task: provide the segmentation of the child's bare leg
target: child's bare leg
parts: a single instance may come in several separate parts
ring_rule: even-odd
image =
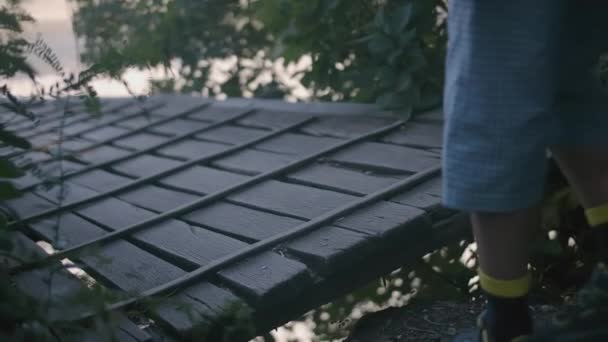
[[[498,340],[503,341],[508,340],[519,335],[529,334],[532,330],[532,320],[527,305],[527,296],[530,284],[528,270],[528,265],[533,234],[539,226],[540,220],[540,213],[537,207],[506,213],[475,213],[471,215],[474,233],[477,243],[477,249],[479,260],[479,273],[481,286],[488,299],[486,323],[487,327]]]
[[[607,147],[585,147],[571,148],[561,147],[553,149],[554,156],[563,172],[572,186],[575,193],[585,209],[589,223],[595,229],[594,234],[594,239],[597,243],[596,250],[599,259],[604,262],[608,261],[608,158]]]

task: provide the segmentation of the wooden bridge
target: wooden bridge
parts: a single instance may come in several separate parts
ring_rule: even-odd
[[[83,112],[65,116],[55,102],[36,109],[41,119],[35,127],[27,120],[11,122],[9,128],[32,141],[38,151],[3,149],[2,153],[32,170],[15,182],[25,194],[1,205],[16,220],[9,225],[19,230],[12,235],[21,262],[6,260],[18,288],[37,299],[65,299],[87,286],[68,272],[52,272],[59,261],[68,257],[104,287],[124,292],[109,308],[118,312],[120,341],[152,341],[168,338],[215,341],[238,312],[250,312],[257,333],[263,333],[399,267],[442,245],[448,239],[465,235],[468,228],[463,216],[440,206],[440,156],[442,119],[439,112],[426,113],[406,122],[366,105],[338,104],[296,104],[259,100],[232,100],[217,102],[195,97],[160,95],[141,102],[125,99],[104,99],[104,115],[94,118]],[[85,319],[92,314],[87,310],[68,310],[51,304],[50,316],[58,322]],[[136,324],[122,312],[147,305],[142,314],[154,324]],[[43,240],[51,244],[56,252],[48,255],[34,243]],[[61,185],[45,186],[44,178],[62,178]],[[50,274],[54,274],[53,292],[45,291]],[[145,304],[149,298],[169,298],[155,305]],[[61,148],[56,144],[62,136]]]

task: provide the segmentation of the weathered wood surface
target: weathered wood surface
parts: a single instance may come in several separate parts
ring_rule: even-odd
[[[80,114],[63,127],[71,133],[67,148],[73,155],[58,167],[45,152],[21,152],[19,158],[30,156],[52,175],[65,174],[65,169],[84,169],[81,174],[66,177],[59,187],[30,189],[21,197],[4,202],[1,206],[17,218],[26,218],[56,207],[60,203],[75,203],[71,209],[31,221],[22,228],[28,239],[44,239],[60,250],[83,244],[216,194],[227,188],[239,185],[264,172],[278,171],[274,177],[215,198],[213,202],[179,213],[103,244],[93,244],[72,258],[103,286],[130,294],[155,288],[245,249],[304,226],[307,222],[383,191],[412,175],[438,165],[441,142],[441,117],[437,114],[419,117],[397,129],[387,129],[377,136],[324,155],[289,172],[279,172],[287,165],[319,151],[393,124],[398,117],[360,115],[370,108],[328,106],[326,115],[322,104],[283,106],[271,101],[267,109],[255,102],[229,100],[220,104],[186,96],[160,95],[151,99],[150,108],[142,111],[141,103],[120,107],[106,118],[90,120]],[[335,295],[371,280],[387,267],[396,267],[438,246],[448,236],[461,235],[462,219],[440,205],[440,181],[436,176],[397,193],[366,204],[363,208],[321,225],[309,233],[291,238],[244,259],[233,259],[218,271],[176,288],[157,306],[145,313],[157,323],[145,337],[165,335],[192,340],[219,340],[238,308],[253,313],[253,321],[259,332],[297,316]],[[208,156],[297,123],[306,118],[316,118],[304,125],[238,151],[180,170],[175,169],[190,160]],[[39,130],[38,143],[52,145],[58,120],[62,117],[56,113],[51,115]],[[168,174],[152,182],[131,187],[110,196],[107,191],[162,171]],[[31,172],[16,181],[23,188],[39,183],[44,176]],[[203,128],[246,111],[244,116],[208,130]],[[101,194],[101,198],[85,205],[78,202]],[[277,304],[286,309],[284,315],[276,315]],[[140,154],[118,162],[110,161],[136,153]],[[341,107],[357,114],[338,113]],[[103,168],[92,169],[100,162],[108,162]]]

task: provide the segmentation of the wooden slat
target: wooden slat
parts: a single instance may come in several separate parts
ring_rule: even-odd
[[[150,124],[155,121],[159,120],[162,116],[152,113],[148,114],[143,114],[140,116],[115,123],[116,126],[131,129],[136,129]]]
[[[360,171],[337,167],[325,164],[315,164],[286,176],[290,181],[324,187],[330,190],[336,190],[361,195],[368,194],[390,185],[398,181],[398,178],[371,174]]]
[[[380,118],[368,116],[348,116],[338,115],[336,116],[326,116],[320,117],[318,121],[303,128],[302,131],[314,135],[323,135],[344,138],[350,138],[380,127],[387,125],[397,120],[399,118]]]
[[[279,129],[288,126],[306,118],[313,117],[310,114],[296,113],[273,111],[261,110],[254,113],[254,114],[240,120],[239,124],[253,127]]]
[[[186,160],[198,158],[215,153],[219,152],[226,149],[226,145],[208,142],[205,142],[192,139],[187,139],[170,145],[158,150],[158,154],[181,159]]]
[[[406,229],[406,233],[410,236],[422,236],[426,234],[431,234],[430,222],[424,211],[417,208],[411,207],[390,202],[382,201],[361,210],[335,222],[334,225],[354,230],[369,235],[373,237],[386,238],[393,236],[403,236],[403,229]]]
[[[167,326],[180,337],[188,341],[203,340],[207,340],[212,341],[214,337],[217,340],[224,337],[221,328],[224,320],[228,321],[232,320],[237,305],[244,307],[244,303],[230,292],[208,283],[204,282],[186,288],[170,298],[152,311],[157,320]],[[220,331],[214,332],[221,336],[209,336],[212,332],[214,326],[220,327]]]
[[[391,201],[422,209],[428,212],[436,221],[453,215],[455,211],[446,208],[442,206],[441,188],[442,186],[441,177],[434,178],[417,186],[407,193],[401,194],[390,199]]]
[[[116,140],[113,145],[124,148],[138,150],[162,143],[168,140],[168,138],[163,136],[158,135],[144,132],[135,135],[120,139]]]
[[[90,188],[94,190],[101,191],[105,191],[107,190],[129,182],[132,180],[126,177],[122,176],[103,170],[97,169],[78,175],[74,177],[70,178],[70,182],[76,184]]]
[[[144,155],[129,159],[115,165],[111,168],[121,173],[136,177],[142,177],[173,168],[181,164],[181,162],[169,159],[151,155]]]
[[[113,198],[106,198],[106,199],[84,206],[76,210],[77,213],[110,229],[117,229],[143,220],[151,217],[155,214],[147,210],[138,208],[123,201]],[[108,213],[121,213],[119,214],[112,215]]]
[[[17,198],[3,201],[0,205],[5,208],[6,208],[17,218],[29,216],[36,213],[53,208],[57,206],[32,193],[26,193],[21,196]]]
[[[53,270],[49,268],[43,268],[21,273],[15,276],[13,280],[20,291],[48,306],[49,319],[65,319],[71,316],[76,317],[79,311],[86,309],[84,305],[74,305],[66,306],[65,302],[75,303],[75,299],[87,290],[83,283],[65,270]],[[151,342],[151,336],[141,330],[121,313],[115,313],[109,317],[111,325],[115,330],[110,331],[106,330],[99,336],[99,331],[79,332],[79,340],[94,341],[101,341],[102,336],[108,339],[113,339],[118,342]],[[19,233],[14,233],[14,240],[21,248],[26,249],[36,254],[43,255],[43,251],[28,238]],[[61,332],[56,332],[71,340],[75,340],[76,336],[71,332],[68,336]]]
[[[271,180],[260,184],[252,188],[227,197],[232,201],[279,213],[287,214],[302,218],[314,218],[347,203],[356,199],[357,197],[348,195],[310,187],[280,182]]]
[[[374,169],[401,172],[418,172],[440,163],[437,155],[424,151],[406,147],[389,144],[384,144],[372,142],[364,142],[328,157],[328,159],[342,163]]]
[[[127,192],[119,196],[119,198],[127,202],[138,206],[144,208],[158,212],[164,212],[193,201],[199,197],[197,196],[160,187],[151,185],[147,185]]]
[[[257,306],[269,308],[297,295],[304,288],[311,285],[312,280],[305,265],[299,262],[278,255],[272,252],[265,252],[226,268],[217,273],[221,277],[236,289],[240,291],[252,301]]]
[[[255,149],[259,150],[282,153],[294,155],[303,155],[313,153],[317,151],[340,142],[342,140],[328,137],[318,137],[301,134],[286,133],[280,136],[262,143],[255,146]]]
[[[228,203],[220,202],[205,208],[194,211],[182,217],[183,220],[207,227],[209,227],[226,234],[257,241],[265,239],[274,235],[285,231],[302,223],[302,221],[288,217],[276,215]]]
[[[318,272],[322,274],[327,274],[348,265],[364,259],[371,251],[373,247],[380,248],[378,243],[373,243],[371,238],[366,234],[333,226],[320,228],[320,229],[297,239],[285,245],[288,249],[314,268]]]
[[[191,114],[187,117],[190,119],[211,122],[219,121],[224,119],[237,113],[242,111],[242,108],[230,107],[222,107],[215,104],[214,106],[208,107]]]
[[[42,188],[35,191],[36,194],[44,198],[49,200],[54,203],[58,203],[61,201],[64,203],[74,202],[88,197],[96,193],[96,192],[90,189],[74,184],[67,182],[63,182],[62,184],[58,184],[47,188]]]
[[[416,123],[412,122],[407,124],[403,129],[392,133],[383,138],[382,141],[384,142],[402,145],[429,148],[441,148],[443,140],[443,127],[439,125],[426,124],[422,123]]]
[[[195,166],[160,180],[161,184],[183,190],[195,192],[201,194],[206,194],[211,193],[241,182],[247,179],[248,177],[242,175],[202,166]]]
[[[204,127],[208,125],[199,121],[184,119],[176,119],[169,122],[149,128],[148,130],[151,132],[158,133],[166,135],[178,135],[190,132]]]
[[[266,130],[247,128],[236,126],[231,126],[227,125],[227,126],[220,127],[194,136],[197,138],[224,143],[233,144],[237,144],[245,142],[259,137],[264,135],[269,132]]]
[[[108,139],[111,139],[124,134],[130,131],[129,129],[112,126],[106,126],[95,130],[82,135],[82,137],[95,141],[104,141]]]
[[[252,150],[244,150],[246,151],[239,152],[227,157],[216,160],[213,164],[224,169],[239,172],[250,174],[254,174],[269,171],[284,166],[297,159],[297,157],[288,155],[267,152]]]
[[[130,154],[131,153],[127,150],[107,145],[103,145],[101,146],[79,152],[74,155],[74,157],[81,161],[88,163],[99,163],[107,161],[112,160],[118,157],[122,157]]]

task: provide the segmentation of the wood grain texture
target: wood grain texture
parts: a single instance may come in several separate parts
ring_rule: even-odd
[[[212,164],[227,170],[252,174],[260,173],[281,167],[290,163],[298,158],[295,156],[259,151],[249,149],[238,152],[226,157],[218,159]]]
[[[363,259],[370,253],[373,247],[380,248],[379,244],[366,234],[333,226],[323,227],[304,236],[298,238],[286,244],[286,248],[296,255],[301,258],[316,271],[322,274],[327,274],[348,264],[351,264]]]
[[[188,287],[163,302],[153,310],[153,314],[157,321],[167,327],[181,338],[188,341],[213,340],[221,339],[222,332],[226,327],[224,325],[234,319],[233,315],[237,306],[246,307],[242,300],[235,296],[231,292],[206,282],[202,282]],[[213,336],[214,333],[221,336]]]
[[[237,291],[241,293],[254,303],[254,307],[264,307],[268,308],[272,306],[294,297],[304,288],[311,285],[312,280],[305,265],[297,261],[285,258],[273,252],[265,252],[260,254],[219,271],[218,275],[233,287]]]
[[[232,201],[278,213],[293,215],[297,217],[311,219],[354,200],[358,197],[325,190],[312,188],[305,186],[280,182],[271,180],[264,182],[249,189],[229,196],[228,198]]]
[[[226,234],[256,241],[268,238],[274,235],[295,227],[303,222],[303,221],[283,216],[276,215],[224,202],[220,202],[192,212],[182,217],[183,220],[207,227],[210,227]]]
[[[368,194],[389,186],[399,180],[399,178],[379,175],[375,175],[370,172],[364,172],[356,170],[324,164],[314,164],[286,176],[288,180],[308,185],[326,188],[330,190],[341,191],[358,195],[363,195]]]
[[[407,236],[418,238],[427,234],[431,234],[430,224],[430,220],[423,210],[416,208],[398,204],[392,202],[382,201],[365,208],[347,216],[340,220],[334,222],[334,225],[354,230],[373,237],[386,239],[390,237],[403,238]]]
[[[436,154],[416,149],[396,145],[371,142],[363,142],[328,157],[327,159],[350,165],[369,168],[379,170],[398,172],[408,172],[412,173],[421,171],[440,163],[439,159]]]
[[[179,158],[183,160],[186,160],[204,157],[227,149],[226,145],[217,143],[207,142],[192,139],[188,139],[170,145],[157,150],[158,154],[175,158]]]
[[[142,177],[147,176],[176,167],[182,162],[149,154],[145,154],[131,159],[129,159],[112,166],[113,169],[121,173],[135,177]]]
[[[218,191],[222,189],[246,180],[249,177],[238,174],[212,168],[200,166],[195,166],[174,174],[160,180],[159,183],[171,187],[201,194],[206,194]]]

